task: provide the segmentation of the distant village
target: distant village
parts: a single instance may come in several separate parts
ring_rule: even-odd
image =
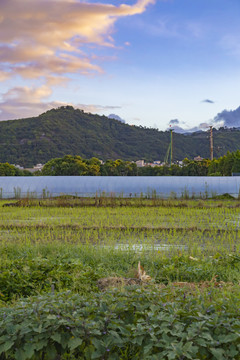
[[[152,166],[150,167],[162,166],[169,165],[169,163],[158,161],[160,160],[157,160],[151,163],[148,163],[143,160],[138,160],[134,163],[136,163],[137,167],[141,167]],[[194,161],[203,161],[204,159],[202,157],[198,156],[193,158]],[[172,163],[179,165],[179,166],[183,166],[183,161],[175,161]]]
[[[161,162],[160,160],[156,160],[152,162],[144,162],[146,161],[142,159],[142,160],[133,161],[130,163],[135,163],[138,168],[146,167],[150,166],[151,167],[161,167],[169,164],[165,162]],[[44,164],[38,163],[40,164],[36,164],[33,168],[25,168],[19,165],[11,164],[20,170],[26,170],[32,173],[43,170]],[[194,158],[194,161],[203,161],[204,159],[202,157],[198,156]],[[178,165],[179,166],[183,166],[183,161],[175,161],[174,163]],[[104,161],[99,159],[99,160],[102,165],[105,163]]]

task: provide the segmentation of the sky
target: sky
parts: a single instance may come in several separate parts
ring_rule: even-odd
[[[40,115],[47,110],[68,104],[88,112],[119,117],[127,123],[166,130],[170,125],[178,131],[192,131],[202,129],[207,129],[209,125],[235,127],[240,127],[240,0],[91,0],[87,1],[71,0],[0,0],[0,121]]]

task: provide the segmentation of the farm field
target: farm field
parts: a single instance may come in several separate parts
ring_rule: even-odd
[[[0,359],[196,359],[240,359],[240,210],[240,200],[212,200],[104,199],[100,201],[71,199],[7,201],[0,201]],[[139,260],[151,279],[147,282],[134,282],[130,285],[124,280],[135,279]],[[116,278],[111,287],[99,288],[99,279]]]

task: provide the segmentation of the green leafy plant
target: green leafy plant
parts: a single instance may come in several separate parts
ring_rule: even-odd
[[[229,299],[218,300],[217,297],[209,303],[207,294],[196,297],[186,296],[183,290],[177,291],[173,297],[168,288],[159,292],[136,288],[126,292],[115,291],[104,294],[95,294],[91,297],[81,297],[70,293],[44,296],[26,300],[22,300],[13,307],[0,309],[0,355],[10,359],[54,359],[58,356],[63,359],[73,355],[75,359],[193,359],[238,359],[240,348],[240,337],[239,332],[240,324],[238,315],[239,297],[239,290],[236,294],[235,303],[229,304]]]

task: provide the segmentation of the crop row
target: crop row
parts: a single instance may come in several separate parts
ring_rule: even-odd
[[[138,228],[144,227],[147,228],[174,228],[203,229],[238,230],[240,226],[240,208],[236,207],[232,208],[227,207],[193,208],[189,207],[183,208],[171,207],[143,208],[120,207],[114,208],[109,207],[103,208],[88,207],[82,208],[62,208],[55,207],[51,208],[41,207],[34,207],[12,208],[0,207],[0,226],[59,226],[72,227],[76,226],[89,228],[93,227],[98,228],[106,227],[110,228],[113,227]]]

